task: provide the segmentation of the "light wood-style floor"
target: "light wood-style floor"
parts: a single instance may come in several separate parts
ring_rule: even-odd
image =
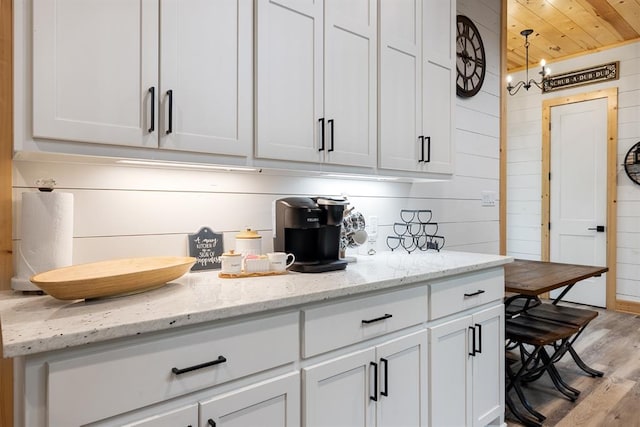
[[[596,308],[600,315],[590,323],[574,345],[576,349],[586,363],[596,369],[603,371],[605,375],[601,378],[590,377],[578,368],[568,354],[556,365],[565,381],[582,392],[577,400],[572,402],[562,396],[553,386],[547,374],[537,381],[524,387],[524,393],[535,408],[547,417],[544,426],[568,426],[572,427],[593,426],[612,426],[629,427],[640,426],[640,317]],[[508,426],[521,426],[507,411],[506,418]]]

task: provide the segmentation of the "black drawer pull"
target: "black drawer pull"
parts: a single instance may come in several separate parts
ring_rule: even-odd
[[[468,328],[472,336],[471,352],[468,353],[469,356],[475,356],[477,351],[476,350],[476,340],[475,327],[473,326],[469,326]]]
[[[325,147],[324,143],[325,139],[325,129],[324,118],[323,118],[318,119],[318,120],[320,124],[320,128],[321,132],[319,147],[318,151],[324,151]]]
[[[173,131],[173,91],[168,89],[166,93],[168,97],[168,128],[166,131],[167,135],[172,133]]]
[[[370,400],[378,402],[378,396],[377,398],[378,392],[378,367],[377,363],[373,362],[370,362],[370,367],[373,367],[374,377],[373,382],[374,388],[373,395],[370,395]]]
[[[329,119],[327,122],[330,127],[330,148],[326,151],[330,152],[334,151],[334,121],[333,119]]]
[[[464,293],[464,296],[465,298],[474,296],[479,295],[485,293],[485,291],[483,290],[478,290],[478,291],[471,293]]]
[[[148,94],[149,92],[151,97],[150,110],[150,127],[148,128],[148,132],[150,133],[154,132],[155,128],[155,87],[150,87],[148,90]]]
[[[388,359],[382,358],[380,358],[380,363],[382,368],[382,363],[384,363],[384,368],[385,366],[384,373],[384,391],[381,390],[380,393],[381,396],[388,396]]]
[[[384,320],[388,319],[392,317],[392,314],[384,314],[386,315],[377,318],[366,320],[362,320],[363,325],[364,324],[368,324]]]
[[[207,422],[209,426],[214,427],[216,427],[216,423],[213,419],[209,418]]]
[[[193,366],[181,369],[175,367],[171,370],[175,375],[179,375],[196,370],[215,365],[223,363],[228,360],[223,356],[219,356],[216,360]]]

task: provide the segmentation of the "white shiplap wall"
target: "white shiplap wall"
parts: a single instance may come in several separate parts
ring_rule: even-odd
[[[543,95],[537,90],[521,91],[507,100],[507,129],[508,134],[507,167],[507,251],[509,255],[530,259],[540,259],[541,253],[540,225],[541,221],[541,142],[542,104],[543,100],[589,92],[610,87],[618,87],[618,182],[617,193],[618,197],[617,272],[617,295],[620,300],[640,301],[640,187],[629,180],[621,166],[624,156],[632,145],[640,140],[640,43],[633,43],[604,51],[561,62],[550,64],[552,74],[559,73],[620,60],[620,80],[563,90]],[[523,72],[514,74],[514,82],[524,78]]]
[[[385,239],[390,232],[393,222],[399,220],[399,209],[433,209],[435,221],[440,222],[439,233],[445,235],[448,249],[492,253],[499,253],[498,205],[499,175],[499,40],[500,0],[458,0],[458,12],[470,17],[479,28],[484,40],[488,61],[488,71],[482,91],[473,99],[457,99],[455,172],[452,178],[442,182],[414,183],[380,182],[257,174],[147,168],[110,164],[28,161],[14,161],[14,244],[19,242],[21,192],[32,191],[36,180],[43,177],[54,177],[58,190],[74,193],[74,264],[121,257],[161,255],[184,255],[187,251],[186,235],[206,226],[225,234],[225,248],[232,247],[234,233],[245,227],[255,228],[263,235],[263,251],[272,249],[271,205],[274,199],[294,195],[348,195],[352,205],[366,216],[375,215],[380,219],[378,250],[386,250]],[[480,207],[481,191],[492,191],[496,197],[496,206]]]

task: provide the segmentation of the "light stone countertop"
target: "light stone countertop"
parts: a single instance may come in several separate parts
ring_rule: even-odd
[[[25,295],[11,291],[0,291],[0,317],[4,357],[16,357],[163,330],[321,301],[395,287],[498,266],[511,262],[513,258],[494,255],[443,251],[411,254],[395,252],[383,252],[377,255],[357,257],[357,262],[349,264],[346,270],[316,274],[292,273],[274,276],[236,279],[219,279],[217,270],[189,273],[163,287],[138,294],[104,299],[91,300],[61,301],[47,295],[41,296]]]

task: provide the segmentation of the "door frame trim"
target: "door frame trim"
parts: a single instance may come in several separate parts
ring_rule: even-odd
[[[550,234],[549,230],[550,214],[550,142],[551,134],[550,130],[551,108],[557,106],[605,98],[607,99],[607,224],[606,238],[607,244],[606,252],[608,272],[606,276],[606,309],[616,309],[616,265],[617,243],[617,172],[616,165],[617,161],[618,129],[618,87],[606,89],[543,101],[542,116],[542,189],[541,200],[542,204],[541,215],[541,261],[550,261]]]

